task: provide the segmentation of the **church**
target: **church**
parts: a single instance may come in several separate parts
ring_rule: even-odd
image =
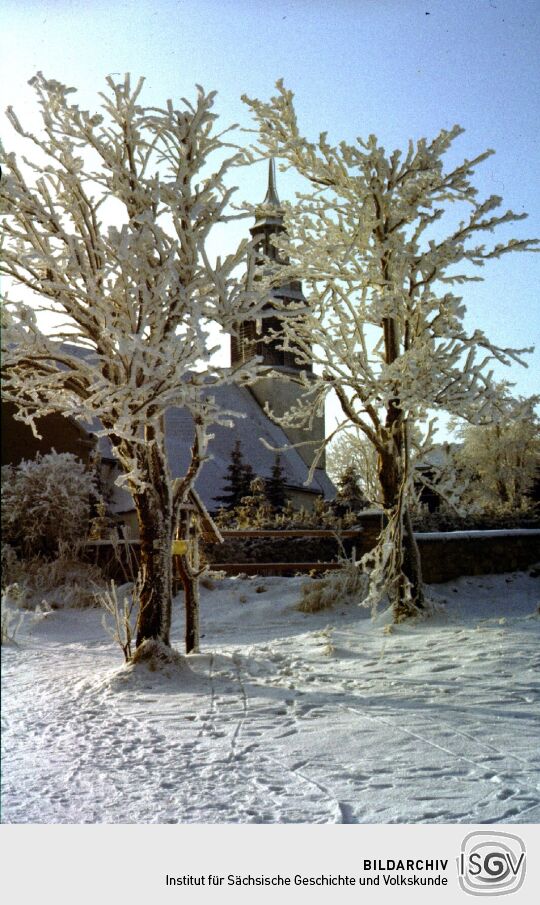
[[[311,509],[317,498],[330,499],[336,492],[323,467],[316,468],[311,484],[306,484],[316,444],[291,448],[306,441],[323,441],[325,428],[323,417],[315,418],[311,432],[283,428],[272,421],[266,411],[267,407],[279,417],[305,392],[293,379],[300,370],[292,352],[280,350],[278,341],[269,338],[269,333],[279,327],[279,318],[270,314],[258,321],[240,323],[230,338],[231,365],[238,365],[256,355],[262,360],[263,370],[261,378],[251,386],[224,386],[213,389],[212,394],[223,409],[241,414],[232,428],[214,425],[206,460],[196,481],[196,491],[209,512],[216,512],[220,506],[218,499],[223,493],[227,470],[236,441],[240,440],[243,458],[258,476],[269,479],[278,449],[287,487],[287,496],[294,506]],[[97,455],[106,483],[112,485],[118,469],[108,438],[96,436],[100,424],[85,428],[76,421],[52,414],[38,421],[41,440],[35,439],[29,427],[13,418],[14,410],[10,404],[2,404],[2,464],[17,464],[23,459],[32,459],[38,451],[44,454],[54,448],[58,452],[70,452],[87,462]],[[277,252],[270,237],[284,230],[283,214],[276,188],[275,163],[270,160],[267,191],[250,231],[255,248],[261,255],[277,262]],[[183,476],[189,462],[193,430],[190,413],[180,408],[170,408],[165,419],[166,446],[172,478]],[[110,503],[112,514],[133,529],[136,523],[132,500],[128,492],[114,486]],[[274,290],[273,295],[284,302],[303,299],[301,282],[292,282]]]

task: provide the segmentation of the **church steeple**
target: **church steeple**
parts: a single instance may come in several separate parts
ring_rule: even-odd
[[[268,188],[262,204],[270,204],[274,207],[280,207],[276,184],[276,162],[273,157],[270,157],[268,161]]]
[[[261,205],[257,209],[255,222],[250,231],[253,238],[264,255],[276,259],[276,248],[268,241],[270,236],[284,231],[283,216],[283,210],[277,192],[275,162],[274,158],[270,158],[268,162],[268,185],[265,197]]]
[[[247,360],[257,354],[267,366],[296,370],[300,368],[293,350],[280,350],[281,341],[277,335],[280,329],[280,319],[278,309],[257,321],[239,323],[231,337],[231,363],[235,365]],[[286,263],[271,238],[285,232],[284,213],[277,191],[275,161],[270,157],[268,167],[268,181],[266,194],[263,201],[256,209],[255,223],[250,229],[258,263],[264,267],[266,262],[272,267],[279,267]],[[297,281],[292,281],[272,290],[270,300],[265,307],[270,312],[274,307],[271,298],[279,299],[279,307],[288,301],[297,303],[304,300],[301,283]]]
[[[280,203],[276,188],[276,183],[275,158],[269,158],[268,188],[263,204],[267,205],[271,205],[277,208],[280,208]]]
[[[261,319],[237,323],[231,337],[231,363],[234,368],[258,355],[265,369],[259,378],[248,388],[263,410],[268,409],[280,418],[293,408],[305,407],[311,412],[316,402],[311,391],[306,389],[306,379],[312,372],[312,364],[306,360],[304,345],[301,356],[291,339],[287,343],[282,335],[283,309],[307,305],[300,280],[283,281],[279,286],[280,269],[288,264],[283,252],[274,245],[273,236],[286,233],[283,208],[277,192],[275,162],[270,158],[268,168],[268,181],[266,194],[262,203],[256,208],[254,224],[251,228],[252,244],[260,271],[269,270],[277,277],[278,286],[270,291]],[[283,428],[291,444],[299,444],[298,453],[309,468],[313,464],[314,450],[323,442],[325,434],[324,415],[314,413],[310,430],[288,426]],[[324,467],[324,458],[320,458],[318,467]],[[254,276],[246,278],[257,280],[257,267]]]

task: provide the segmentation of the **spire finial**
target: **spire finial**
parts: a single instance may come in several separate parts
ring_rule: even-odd
[[[274,158],[269,158],[268,188],[263,203],[277,207],[279,207],[280,203],[276,188],[276,177],[275,162]]]

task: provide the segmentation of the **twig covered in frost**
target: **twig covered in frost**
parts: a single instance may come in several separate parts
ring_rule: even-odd
[[[133,635],[132,614],[138,602],[137,589],[135,585],[129,593],[124,589],[120,597],[114,579],[110,584],[108,589],[96,595],[98,602],[106,612],[102,618],[102,625],[108,633],[121,648],[126,662],[131,661],[133,650]]]

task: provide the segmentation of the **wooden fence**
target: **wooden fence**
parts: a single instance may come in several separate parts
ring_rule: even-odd
[[[319,573],[340,568],[341,564],[338,558],[339,540],[361,539],[362,529],[346,530],[337,533],[327,529],[293,529],[273,530],[254,529],[252,530],[227,530],[221,531],[224,541],[242,539],[270,540],[301,539],[334,539],[336,543],[336,559],[323,561],[315,560],[303,561],[294,559],[290,561],[255,561],[251,560],[228,562],[212,558],[209,564],[213,570],[233,574],[278,574]],[[138,562],[139,540],[132,539],[115,541],[105,540],[87,541],[85,545],[92,559],[109,574],[129,580],[133,565]],[[178,554],[172,553],[174,572],[178,574]],[[219,554],[220,544],[214,544],[215,552]]]

